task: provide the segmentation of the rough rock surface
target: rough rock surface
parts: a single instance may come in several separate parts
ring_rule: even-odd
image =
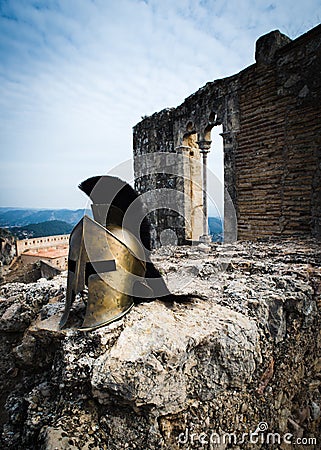
[[[321,355],[320,313],[321,309],[321,244],[315,241],[292,241],[239,242],[235,244],[191,247],[165,247],[154,253],[154,260],[175,292],[189,296],[189,301],[178,302],[179,297],[167,302],[160,300],[136,305],[126,316],[110,325],[91,332],[83,332],[76,330],[84,309],[82,298],[75,301],[69,329],[58,331],[58,324],[64,305],[66,274],[29,284],[15,283],[3,285],[0,289],[0,332],[1,346],[0,373],[2,390],[0,400],[1,421],[3,428],[1,449],[152,449],[299,448],[297,439],[306,439],[304,448],[319,448],[321,441]],[[267,443],[268,433],[279,433],[273,438],[281,441],[273,446]],[[242,438],[242,432],[255,434]]]
[[[15,245],[15,239],[16,239],[11,233],[4,229],[0,228],[0,262],[4,265],[9,265],[15,256],[16,252]]]
[[[0,279],[0,284],[13,283],[30,283],[35,282],[41,278],[41,265],[39,261],[32,263],[22,263],[21,259],[17,258],[11,263],[10,267],[6,266],[3,267],[3,277],[2,282]]]

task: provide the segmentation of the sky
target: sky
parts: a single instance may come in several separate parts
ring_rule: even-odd
[[[0,206],[46,208],[81,208],[86,206],[87,199],[77,188],[79,182],[91,176],[108,173],[120,164],[131,165],[132,151],[132,127],[145,116],[168,107],[176,107],[207,82],[235,74],[254,62],[255,41],[262,35],[276,29],[294,39],[321,22],[321,0],[306,0],[302,2],[290,0],[269,1],[237,0],[0,0]],[[215,134],[209,160],[209,167],[219,179],[223,178],[221,137]],[[126,181],[132,181],[130,172]]]

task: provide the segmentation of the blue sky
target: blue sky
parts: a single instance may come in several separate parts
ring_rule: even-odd
[[[177,106],[188,96],[208,81],[232,75],[254,62],[254,45],[258,37],[274,29],[278,29],[293,39],[320,23],[321,19],[321,2],[317,0],[294,1],[212,0],[62,0],[0,0],[0,141],[1,155],[0,178],[0,206],[84,208],[87,200],[77,188],[78,183],[89,176],[105,173],[132,157],[132,127],[144,116],[167,107]],[[212,152],[209,159],[211,170],[222,178],[221,151]],[[220,138],[214,137],[215,145],[220,146]]]

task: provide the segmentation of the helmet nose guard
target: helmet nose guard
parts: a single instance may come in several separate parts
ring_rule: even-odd
[[[138,240],[127,230],[122,229],[118,224],[107,229],[89,217],[85,215],[72,231],[70,238],[68,264],[68,274],[65,310],[60,322],[60,329],[66,325],[72,304],[77,294],[83,291],[86,284],[88,288],[88,298],[85,315],[81,330],[91,330],[107,324],[121,317],[129,311],[134,304],[133,297],[137,291],[137,286],[143,286],[146,269],[146,264],[144,260],[144,252]]]

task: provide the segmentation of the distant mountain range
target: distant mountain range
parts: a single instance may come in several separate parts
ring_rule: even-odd
[[[79,209],[75,210],[63,209],[51,210],[53,209],[28,209],[18,208],[0,207],[0,227],[4,227],[19,239],[24,239],[34,237],[38,237],[62,234],[69,234],[76,223],[86,214],[92,216],[91,211],[87,209]],[[223,240],[223,224],[221,218],[217,217],[209,217],[208,221],[209,225],[209,232],[212,236],[212,240],[220,242]]]
[[[217,217],[209,217],[208,221],[209,229],[209,233],[212,237],[212,241],[217,242],[222,242],[223,240],[223,221],[221,218]]]
[[[49,210],[51,209],[28,209],[0,208],[0,227],[20,227],[32,224],[36,224],[56,220],[65,222],[74,226],[85,214],[91,215],[91,211],[82,209],[73,210],[65,209]]]

